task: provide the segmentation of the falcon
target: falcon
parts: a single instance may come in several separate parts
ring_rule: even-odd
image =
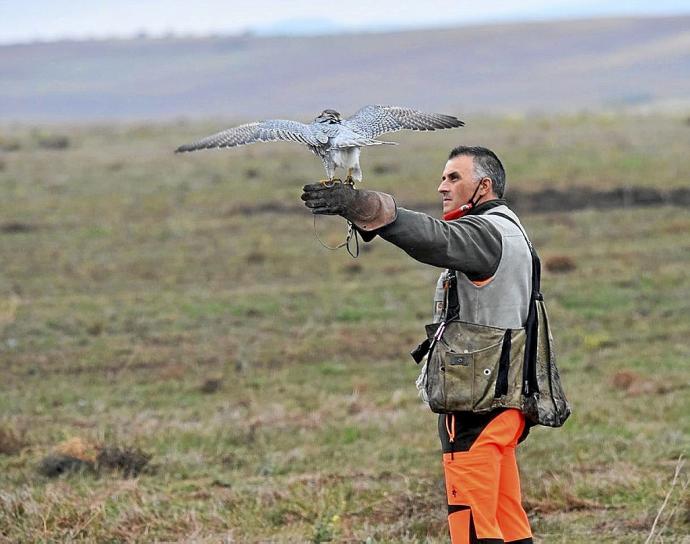
[[[464,122],[453,116],[433,113],[426,113],[407,108],[394,106],[366,105],[348,119],[342,119],[340,113],[332,109],[326,109],[309,124],[290,120],[274,119],[240,125],[177,148],[176,153],[216,148],[228,148],[260,142],[277,141],[293,141],[305,145],[322,160],[328,178],[321,183],[328,185],[341,180],[334,178],[336,167],[347,171],[346,183],[353,184],[362,180],[362,171],[359,163],[361,147],[379,145],[398,145],[394,142],[388,142],[376,139],[379,135],[406,129],[418,131],[431,131],[464,126]]]

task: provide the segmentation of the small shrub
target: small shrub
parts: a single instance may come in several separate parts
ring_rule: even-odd
[[[388,164],[382,163],[377,163],[372,166],[372,173],[376,175],[382,175],[396,172],[397,169],[395,165]]]
[[[574,260],[570,257],[565,255],[555,255],[557,256],[552,256],[546,259],[545,264],[546,268],[549,272],[560,273],[564,273],[572,271],[576,269],[576,265]]]
[[[265,262],[266,258],[266,254],[259,250],[254,250],[247,254],[246,259],[247,264],[260,264]]]
[[[25,233],[33,231],[39,228],[35,225],[27,223],[16,221],[11,221],[1,224],[0,225],[0,232],[8,234],[14,234]]]
[[[66,149],[70,147],[70,140],[67,136],[63,135],[45,135],[39,137],[37,143],[40,148],[47,149],[58,150],[62,150]]]
[[[255,179],[259,177],[260,176],[260,172],[258,169],[254,168],[247,168],[244,173],[244,174],[247,179]]]
[[[102,322],[98,321],[87,326],[86,330],[89,335],[94,336],[98,336],[102,334],[104,329],[104,326]]]
[[[671,384],[662,382],[650,377],[644,376],[629,370],[621,370],[613,375],[610,381],[612,387],[624,392],[629,396],[637,396],[645,394],[664,394],[679,388],[684,387],[685,384]]]
[[[112,172],[116,172],[120,171],[125,167],[125,163],[122,161],[115,161],[107,165],[108,170]]]
[[[211,394],[216,392],[220,390],[222,386],[222,379],[217,379],[210,378],[206,379],[200,387],[200,392],[207,394]]]
[[[358,262],[351,262],[344,265],[342,269],[345,274],[351,275],[358,274],[363,272],[363,266]]]
[[[26,444],[26,442],[22,434],[15,429],[7,426],[0,425],[0,454],[5,455],[17,455]]]
[[[117,446],[105,446],[99,452],[96,459],[96,466],[99,472],[105,470],[113,470],[121,472],[125,477],[134,477],[139,475],[153,456],[137,448],[133,448],[127,447],[121,448]]]
[[[632,384],[636,381],[639,380],[640,376],[632,371],[620,371],[612,376],[611,383],[614,388],[625,391],[629,389]]]
[[[138,476],[153,456],[137,448],[97,444],[78,437],[73,437],[57,445],[54,451],[44,457],[37,467],[38,472],[47,477],[58,477],[64,474],[82,472],[90,472],[96,474],[115,471],[119,472],[126,477]]]
[[[337,528],[340,518],[337,514],[332,516],[318,519],[314,526],[314,530],[311,542],[315,544],[320,544],[326,542],[330,542],[334,541],[337,532]]]
[[[69,455],[59,454],[50,454],[42,459],[38,467],[38,472],[44,476],[54,478],[68,473],[91,472],[95,469],[93,463]]]
[[[21,149],[21,145],[18,140],[0,136],[0,151],[10,152],[17,151]]]

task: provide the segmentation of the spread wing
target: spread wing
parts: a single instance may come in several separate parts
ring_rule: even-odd
[[[408,108],[392,106],[369,105],[363,107],[351,117],[342,122],[353,130],[370,138],[374,138],[381,134],[405,129],[425,131],[453,128],[464,126],[464,122],[453,116],[433,113],[426,113]]]
[[[183,145],[177,148],[175,152],[185,152],[203,149],[234,147],[258,142],[279,141],[292,141],[316,147],[322,143],[323,137],[313,131],[311,125],[289,120],[268,120],[260,122],[249,123],[225,130],[192,143]]]

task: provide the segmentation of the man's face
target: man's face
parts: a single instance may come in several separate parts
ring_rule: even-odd
[[[442,176],[442,180],[437,190],[443,197],[443,212],[444,214],[457,209],[468,202],[477,188],[478,182],[474,182],[473,167],[473,156],[461,155],[450,159],[446,164]],[[475,200],[479,197],[482,191],[480,189],[475,196]]]

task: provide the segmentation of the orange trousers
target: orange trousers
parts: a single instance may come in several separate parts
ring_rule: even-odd
[[[448,504],[448,521],[452,544],[489,543],[512,543],[527,544],[533,542],[528,518],[522,506],[519,476],[515,454],[515,448],[525,428],[525,418],[519,410],[507,409],[496,415],[491,415],[473,429],[462,429],[462,417],[450,414],[440,416],[439,425],[444,452],[443,462]]]

